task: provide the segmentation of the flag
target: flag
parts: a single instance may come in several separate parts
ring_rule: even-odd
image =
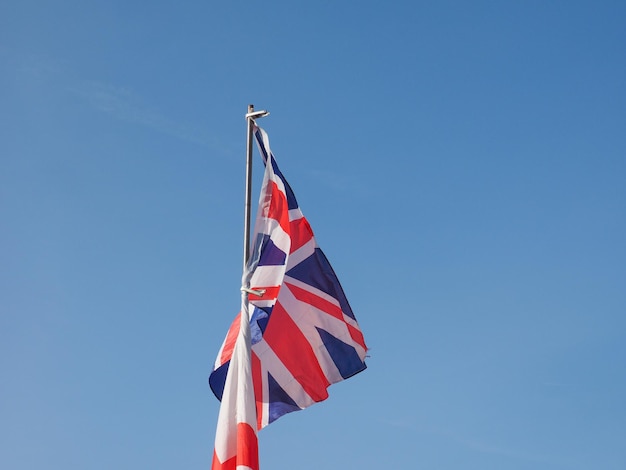
[[[246,279],[249,283],[251,351],[250,356],[257,429],[261,429],[287,413],[305,408],[328,397],[328,387],[365,369],[366,346],[363,335],[336,275],[324,254],[317,244],[310,226],[300,209],[293,192],[280,170],[270,149],[268,135],[260,128],[255,126],[254,133],[265,164],[265,171],[252,241],[252,253],[248,263]],[[240,318],[246,318],[240,314],[233,323],[219,351],[209,382],[214,393],[223,403],[230,393],[229,380],[235,361]]]

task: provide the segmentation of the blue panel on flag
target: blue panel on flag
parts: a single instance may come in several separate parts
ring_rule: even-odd
[[[209,377],[209,383],[210,387],[217,398],[221,401],[223,394],[226,378],[230,361],[223,364],[211,373]]]
[[[269,235],[264,235],[262,239],[260,257],[258,266],[281,266],[285,264],[286,256],[284,252],[277,247],[271,239]]]
[[[262,155],[263,163],[266,165],[269,156],[268,152],[265,147],[262,143],[263,139],[262,134],[259,127],[255,132],[255,136],[259,145],[259,149]]]
[[[280,178],[284,186],[285,190],[285,195],[288,202],[288,209],[290,210],[298,208],[298,204],[293,191],[284,177],[277,165],[276,161],[273,157],[271,160],[274,173]]]
[[[256,138],[259,143],[259,148],[262,154],[264,164],[267,164],[267,160],[271,157],[270,161],[274,172],[282,181],[284,185],[285,189],[285,193],[288,203],[288,209],[290,210],[298,208],[297,199],[296,201],[295,195],[278,167],[277,163],[273,157],[274,156],[269,155],[265,147],[262,143],[262,135],[259,129],[255,133]]]
[[[268,372],[269,404],[269,424],[283,415],[287,413],[300,410],[300,408]]]
[[[325,346],[343,378],[346,379],[357,373],[362,371],[366,368],[366,364],[360,359],[356,350],[351,346],[340,340],[321,328],[317,327],[317,330]]]
[[[295,266],[285,274],[310,285],[335,298],[339,303],[343,313],[354,319],[354,315],[350,307],[346,297],[333,269],[321,249],[316,248],[312,255]]]
[[[256,344],[261,341],[266,328],[268,323],[272,308],[270,307],[259,307],[255,306],[250,320],[251,342],[252,345]]]

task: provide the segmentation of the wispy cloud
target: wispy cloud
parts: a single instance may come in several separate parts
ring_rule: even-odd
[[[54,60],[47,56],[39,54],[29,54],[21,53],[4,45],[0,45],[0,66],[5,69],[3,73],[15,76],[20,79],[28,78],[38,80],[50,80],[61,73],[66,68],[58,61]]]
[[[143,103],[139,96],[129,89],[97,81],[84,81],[71,86],[71,91],[81,97],[96,110],[109,114],[114,118],[134,124],[141,125],[186,141],[208,147],[215,147],[217,143],[206,131],[196,126],[171,119],[156,109]]]
[[[173,119],[153,105],[149,104],[136,92],[131,89],[119,85],[96,80],[88,80],[78,74],[67,64],[52,57],[28,53],[0,45],[0,69],[15,77],[14,83],[29,86],[35,82],[38,86],[48,86],[56,92],[67,93],[79,97],[86,105],[97,111],[108,114],[113,118],[152,129],[158,132],[192,143],[216,150],[220,155],[230,153],[208,129],[182,120]]]

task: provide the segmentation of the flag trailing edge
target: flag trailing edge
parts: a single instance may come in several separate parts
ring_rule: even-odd
[[[251,287],[245,294],[249,303],[235,319],[219,351],[209,383],[216,396],[222,401],[216,439],[216,456],[221,430],[222,407],[232,406],[233,386],[245,385],[247,403],[241,405],[247,410],[252,402],[256,416],[256,429],[260,429],[287,413],[305,408],[328,397],[327,387],[364,370],[367,348],[360,328],[334,271],[316,242],[309,224],[300,209],[293,192],[280,170],[270,149],[268,135],[254,124],[254,134],[265,165],[265,170],[252,241],[252,251],[244,276],[244,284]],[[237,352],[246,348],[245,334],[249,335],[248,353]],[[238,371],[236,380],[232,379],[233,367]],[[241,322],[240,318],[249,318],[249,322]]]

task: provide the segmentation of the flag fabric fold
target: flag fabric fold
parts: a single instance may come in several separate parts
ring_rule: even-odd
[[[238,319],[249,317],[245,292],[242,296],[242,311],[234,325],[236,334],[233,346],[230,362],[230,370],[226,378],[219,414],[212,465],[212,470],[259,470],[257,433],[256,426],[256,412],[254,402],[254,392],[251,371],[250,348],[251,344],[249,322],[242,322]]]
[[[365,370],[366,345],[360,328],[333,269],[316,242],[309,224],[299,208],[294,193],[281,172],[271,151],[267,134],[255,125],[254,132],[265,166],[265,170],[252,241],[252,251],[244,278],[255,293],[248,293],[248,303],[232,324],[220,349],[209,382],[214,394],[222,401],[216,439],[216,458],[222,463],[231,456],[235,444],[222,445],[222,408],[232,406],[233,396],[239,397],[239,387],[244,386],[248,402],[241,404],[247,410],[244,422],[256,432],[285,414],[305,408],[328,397],[327,387]],[[241,352],[243,330],[249,337],[250,344],[247,355]],[[249,420],[250,405],[254,412],[255,426]],[[231,467],[214,465],[214,470]],[[218,452],[218,437],[223,450]],[[243,378],[243,371],[250,374]]]

